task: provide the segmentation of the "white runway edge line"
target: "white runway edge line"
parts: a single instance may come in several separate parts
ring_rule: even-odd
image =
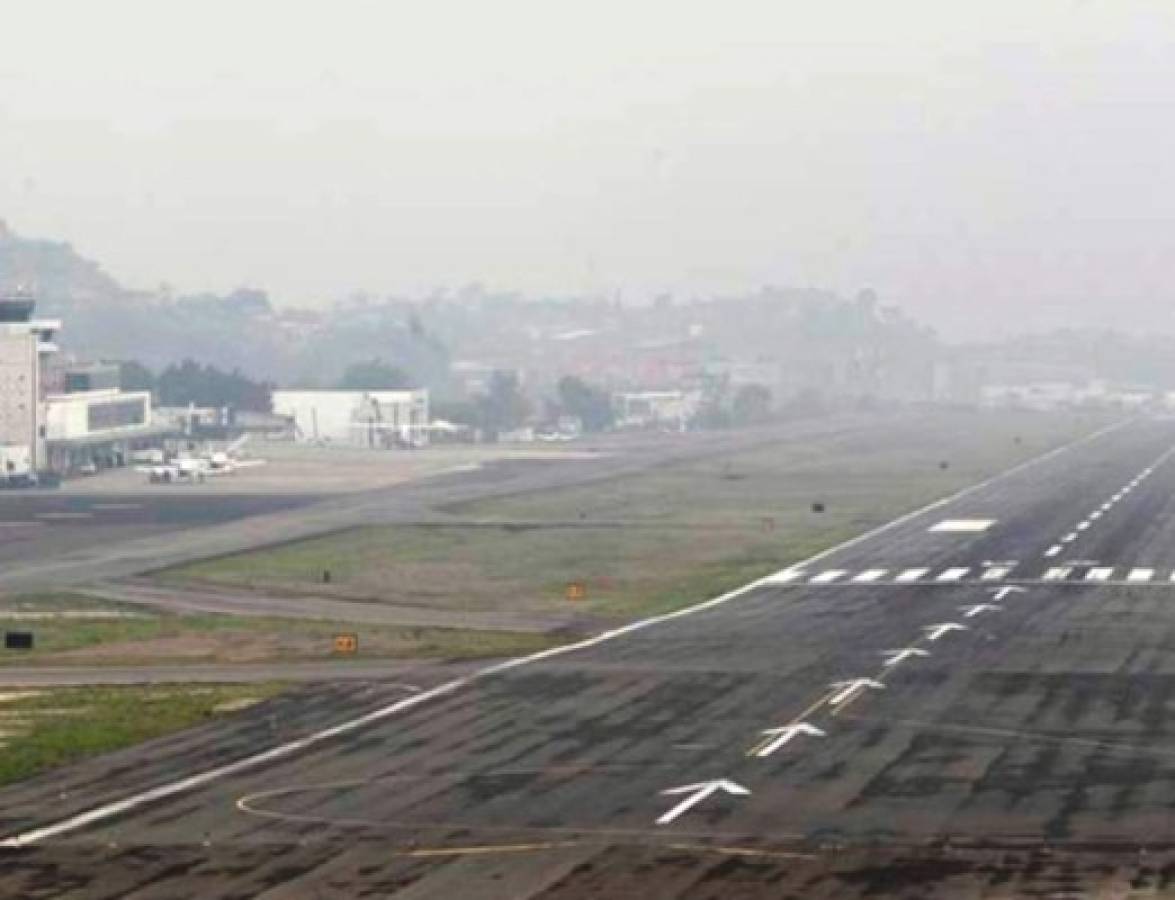
[[[676,611],[638,621],[581,641],[492,665],[350,720],[235,761],[107,803],[48,825],[15,834],[0,840],[0,848],[20,848],[110,819],[140,807],[202,786],[223,778],[288,757],[316,745],[353,732],[438,698],[451,694],[474,681],[536,662],[589,648],[649,627],[708,610],[773,584],[769,575],[722,595]],[[805,567],[934,511],[993,484],[1130,425],[1135,420],[1125,420],[1084,436],[896,518],[795,564],[792,569]]]

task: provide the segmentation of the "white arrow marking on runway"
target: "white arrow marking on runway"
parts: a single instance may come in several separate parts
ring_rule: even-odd
[[[949,568],[940,574],[936,580],[940,582],[953,582],[961,580],[969,571],[969,567],[956,567],[954,568]]]
[[[887,569],[870,569],[861,573],[852,579],[853,582],[862,583],[875,582],[887,573]]]
[[[986,611],[1000,611],[1002,607],[992,604],[981,603],[968,606],[959,607],[960,611],[964,611],[965,617],[969,618],[974,617]]]
[[[1114,571],[1114,567],[1099,567],[1092,568],[1087,572],[1085,580],[1094,582],[1107,581],[1112,577]]]
[[[1001,566],[994,566],[987,569],[981,577],[981,581],[998,581],[1009,575],[1015,565],[1003,565]]]
[[[1007,596],[1014,593],[1022,593],[1027,592],[1025,588],[1013,585],[992,589],[993,599],[996,601],[1001,601]]]
[[[1046,551],[1044,555],[1046,557],[1054,557],[1060,554],[1064,548],[1059,544],[1055,544]]]
[[[1082,521],[1076,526],[1076,530],[1080,532],[1089,529],[1090,525],[1089,521]]]
[[[918,648],[909,647],[899,649],[886,651],[882,654],[885,658],[884,667],[893,667],[910,658],[919,657],[928,657],[930,654],[926,651]]]
[[[1150,581],[1154,574],[1154,570],[1149,568],[1135,568],[1127,575],[1127,582],[1143,582]]]
[[[824,731],[807,723],[800,723],[764,730],[762,734],[773,739],[755,751],[754,756],[764,758],[770,755],[798,735],[803,735],[815,737],[822,737],[826,735]]]
[[[964,631],[968,630],[967,626],[958,623],[950,622],[924,626],[924,630],[929,641],[936,641],[943,636],[954,631]]]
[[[929,572],[929,568],[911,568],[904,571],[895,578],[895,582],[902,583],[907,583],[919,580]]]
[[[1095,520],[1100,519],[1103,514],[1102,510],[1098,509],[1093,512],[1089,515],[1090,520]]]
[[[1042,577],[1042,581],[1058,581],[1063,580],[1069,576],[1072,571],[1072,567],[1054,567],[1047,570]]]
[[[1076,532],[1070,532],[1061,538],[1061,543],[1070,543],[1076,540],[1078,536]]]
[[[810,583],[817,584],[824,584],[829,583],[847,574],[846,570],[828,570],[812,578]]]
[[[749,795],[750,791],[737,783],[726,779],[716,780],[698,783],[667,789],[660,792],[665,795],[691,794],[687,798],[655,820],[657,825],[669,824],[684,813],[716,792],[722,791],[732,795]]]
[[[837,706],[847,701],[864,689],[872,689],[879,690],[884,689],[885,685],[875,680],[867,678],[858,678],[831,683],[830,687],[838,690],[828,701],[830,706]]]

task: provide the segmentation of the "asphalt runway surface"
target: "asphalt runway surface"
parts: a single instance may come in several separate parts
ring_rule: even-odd
[[[401,897],[1102,896],[1175,890],[1175,653],[1175,421],[1133,421],[1037,460],[732,595],[525,660],[458,672],[430,671],[413,685],[350,684],[305,688],[223,723],[80,764],[0,791],[0,825],[8,838],[0,891],[23,896],[159,897],[393,895]]]
[[[292,494],[278,495],[229,495],[200,493],[199,486],[176,485],[173,490],[157,494],[118,494],[66,495],[47,490],[0,490],[0,579],[5,570],[35,559],[50,559],[66,556],[81,559],[103,547],[153,536],[168,535],[260,515],[299,508],[321,500],[320,496]]]

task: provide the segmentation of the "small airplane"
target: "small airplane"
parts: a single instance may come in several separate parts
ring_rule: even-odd
[[[136,471],[147,474],[151,483],[203,483],[208,477],[231,474],[238,469],[258,466],[266,464],[265,459],[244,458],[240,455],[250,436],[244,435],[220,450],[194,457],[188,456],[181,456],[171,461],[136,467]]]
[[[924,626],[924,630],[929,641],[936,641],[943,636],[954,631],[964,631],[969,630],[967,626],[958,623],[950,622]]]
[[[974,605],[959,607],[960,611],[963,611],[966,618],[971,618],[988,611],[998,611],[1003,608],[995,604],[979,603]]]
[[[909,647],[887,651],[883,654],[886,658],[884,664],[888,668],[899,664],[907,659],[922,657],[927,657],[930,655],[927,651],[917,648]]]
[[[147,474],[151,483],[163,484],[182,483],[203,483],[210,472],[206,461],[200,458],[180,457],[169,463],[137,466],[136,471]]]
[[[863,690],[868,689],[883,690],[885,685],[875,680],[867,678],[856,678],[843,681],[834,682],[829,686],[837,690],[835,694],[827,700],[830,706],[838,706],[855,696]]]
[[[214,451],[202,457],[207,462],[209,474],[227,474],[239,468],[245,468],[258,466],[266,464],[266,459],[246,458],[241,455],[245,445],[249,439],[249,435],[245,434],[227,445],[224,450]]]

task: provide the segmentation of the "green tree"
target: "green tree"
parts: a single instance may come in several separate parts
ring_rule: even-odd
[[[494,435],[500,432],[517,428],[524,422],[530,411],[530,403],[522,392],[517,374],[511,371],[497,370],[492,373],[487,393],[477,398],[476,402],[479,412],[480,424],[486,431]]]
[[[339,388],[351,390],[395,390],[413,387],[411,377],[403,370],[378,359],[370,360],[350,365],[344,372],[338,385]]]
[[[602,389],[591,385],[579,378],[572,376],[565,376],[558,382],[557,389],[560,405],[567,414],[577,417],[581,422],[586,432],[598,432],[606,429],[613,424],[615,415],[609,394]]]
[[[156,375],[148,368],[135,360],[127,360],[119,363],[119,384],[122,389],[128,391],[154,391],[156,387]]]
[[[211,365],[202,365],[191,359],[185,359],[180,364],[168,366],[159,376],[157,383],[158,402],[164,406],[185,406],[192,404],[201,407],[230,407],[240,410],[267,412],[272,410],[272,383],[253,381],[236,369],[226,372]]]
[[[742,426],[761,424],[769,420],[771,415],[771,392],[767,387],[757,384],[742,385],[736,392],[731,405],[731,417],[734,424]]]

